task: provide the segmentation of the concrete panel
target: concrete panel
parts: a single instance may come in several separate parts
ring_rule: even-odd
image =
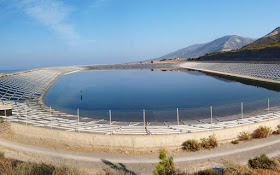
[[[163,148],[167,149],[180,148],[183,143],[188,139],[194,139],[199,140],[210,135],[215,134],[219,142],[227,142],[237,138],[240,133],[244,131],[252,133],[254,130],[260,126],[266,126],[271,127],[274,131],[280,123],[280,119],[272,119],[260,123],[256,123],[229,128],[223,129],[219,129],[207,131],[192,133],[179,134],[159,135],[110,135],[92,134],[86,133],[70,132],[59,130],[36,127],[15,123],[11,123],[11,128],[12,132],[19,135],[23,135],[34,138],[48,139],[65,142],[70,144],[74,144],[82,146],[88,146],[96,148],[110,148],[114,149],[141,150],[161,149]]]

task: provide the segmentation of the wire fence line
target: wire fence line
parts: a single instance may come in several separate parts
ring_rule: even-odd
[[[197,120],[197,123],[193,123],[179,119],[180,115],[179,108],[176,112],[177,122],[162,122],[163,124],[149,122],[146,117],[146,110],[142,111],[143,122],[119,122],[111,119],[114,117],[112,111],[108,111],[110,120],[103,120],[105,119],[97,120],[83,119],[80,115],[80,110],[77,109],[77,115],[71,115],[57,111],[49,107],[45,108],[42,104],[42,106],[35,102],[26,102],[4,101],[4,105],[8,104],[13,106],[13,116],[1,116],[7,121],[25,124],[29,126],[42,127],[53,129],[57,129],[72,132],[82,132],[100,134],[140,134],[144,135],[149,134],[149,135],[158,134],[170,134],[187,133],[204,131],[216,129],[220,129],[233,127],[265,121],[273,119],[280,118],[280,111],[278,106],[270,107],[270,100],[267,100],[269,108],[256,112],[258,113],[248,115],[242,119],[239,115],[233,117],[225,120],[221,120],[215,117],[215,107],[209,107],[211,119]]]
[[[111,120],[122,122],[142,122],[145,120],[151,123],[173,122],[177,122],[192,120],[206,120],[211,118],[211,105],[206,107],[190,108],[180,108],[161,110],[151,110],[147,109],[139,110],[87,110],[79,109],[81,118],[100,119],[109,120],[111,117]],[[248,117],[253,113],[260,113],[264,114],[268,112],[270,108],[274,112],[278,106],[280,107],[280,98],[270,98],[266,99],[258,100],[251,101],[221,105],[212,105],[212,117],[221,119],[240,119]],[[74,116],[76,114],[71,111],[71,112]],[[145,114],[145,119],[143,118]]]

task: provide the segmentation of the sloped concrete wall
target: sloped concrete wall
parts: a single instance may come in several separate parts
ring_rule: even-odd
[[[96,148],[126,149],[129,150],[146,150],[169,149],[180,148],[183,143],[188,139],[194,139],[199,140],[210,135],[215,134],[219,142],[225,142],[230,141],[237,138],[240,132],[245,131],[250,132],[250,133],[260,126],[266,126],[271,127],[274,131],[280,123],[280,119],[273,119],[268,121],[229,128],[210,131],[199,132],[193,133],[177,134],[163,135],[107,135],[95,134],[72,132],[67,132],[62,130],[58,130],[39,127],[30,126],[22,124],[15,123],[11,123],[11,128],[12,132],[18,135],[23,135],[29,137],[41,139],[52,140],[58,142],[60,142],[78,145],[82,147],[84,146]]]

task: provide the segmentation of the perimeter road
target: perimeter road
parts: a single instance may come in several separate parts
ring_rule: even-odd
[[[159,161],[156,154],[154,157],[147,156],[133,157],[126,157],[119,155],[117,157],[113,155],[109,155],[103,156],[91,153],[82,153],[66,151],[59,150],[39,147],[28,145],[12,142],[2,138],[0,138],[0,146],[8,148],[14,150],[20,151],[31,154],[47,156],[75,160],[79,161],[96,162],[103,162],[104,159],[113,163],[133,164],[137,164],[144,163],[149,164],[158,163]],[[210,152],[207,154],[195,154],[189,155],[185,154],[182,156],[174,156],[174,162],[182,162],[199,160],[215,158],[227,156],[235,154],[247,152],[267,147],[270,147],[276,144],[280,144],[280,138],[275,136],[275,139],[269,141],[265,141],[258,140],[262,143],[253,146],[250,144],[244,147],[233,149],[232,148],[223,150],[218,152]],[[275,157],[280,155],[280,151],[276,149],[272,152],[267,153],[267,155]],[[251,141],[247,142],[248,143]]]

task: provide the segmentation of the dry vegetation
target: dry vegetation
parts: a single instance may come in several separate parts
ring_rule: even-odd
[[[230,162],[226,162],[225,161],[223,170],[217,171],[213,169],[208,169],[200,171],[193,173],[183,172],[180,170],[175,168],[173,161],[173,157],[172,156],[167,158],[167,157],[164,151],[161,151],[159,157],[161,161],[160,162],[156,167],[156,170],[154,171],[154,175],[269,175],[267,174],[273,175],[280,174],[280,164],[278,160],[274,159],[272,159],[263,154],[263,155],[254,158],[249,160],[247,165],[235,164]]]
[[[187,140],[184,144],[184,149],[188,151],[194,151],[192,152],[197,151],[201,149],[201,145],[200,144],[197,140],[191,139]]]
[[[4,154],[0,152],[0,175],[86,175],[86,173],[70,167],[56,167],[52,165],[42,164],[44,163],[25,162],[19,161],[12,159],[5,158]]]
[[[251,140],[251,137],[249,133],[247,132],[241,132],[238,137],[239,141],[246,141]]]
[[[272,131],[270,127],[262,126],[261,126],[255,130],[252,134],[252,138],[265,138],[272,134]]]
[[[239,144],[239,141],[248,141],[252,139],[256,139],[265,138],[271,135],[272,134],[276,135],[280,134],[280,126],[278,126],[277,130],[273,131],[272,130],[270,127],[262,126],[259,127],[253,131],[253,133],[246,132],[242,132],[238,135],[238,139],[236,140],[231,141],[232,144]]]
[[[201,149],[202,148],[206,149],[210,149],[214,148],[218,146],[218,142],[216,137],[215,135],[211,135],[207,138],[202,138],[200,142],[198,142],[198,141],[194,139],[190,139],[185,142],[184,143],[183,145],[185,150],[188,151],[197,151]]]

